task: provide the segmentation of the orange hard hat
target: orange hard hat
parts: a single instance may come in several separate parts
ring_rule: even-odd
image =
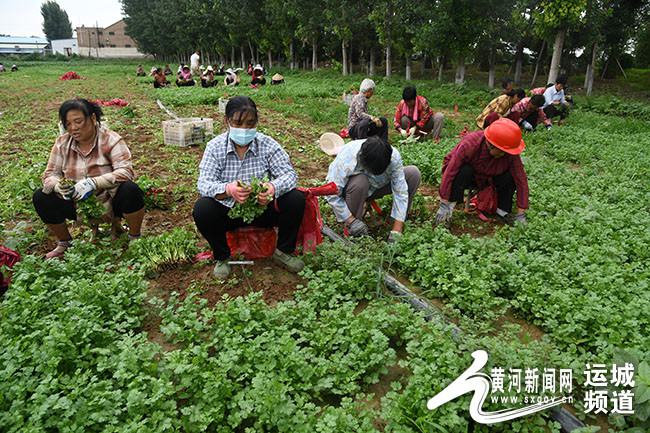
[[[520,154],[525,148],[525,144],[522,138],[522,132],[518,125],[513,121],[507,118],[500,118],[489,125],[485,131],[485,137],[489,143],[493,145],[497,148],[509,154],[516,155]]]

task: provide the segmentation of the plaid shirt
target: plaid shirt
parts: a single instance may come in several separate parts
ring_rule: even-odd
[[[516,112],[520,113],[520,123],[524,121],[533,111],[532,107],[530,103],[531,97],[526,97],[518,103],[512,108],[512,112]],[[541,107],[538,107],[538,117],[537,124],[542,123],[546,126],[550,126],[552,123],[547,117]]]
[[[244,158],[240,159],[227,132],[212,139],[207,145],[199,166],[200,172],[197,184],[198,190],[202,196],[214,198],[217,194],[223,194],[227,184],[236,181],[251,182],[253,176],[257,179],[262,179],[266,173],[274,187],[276,199],[295,188],[297,184],[297,174],[291,164],[287,153],[274,139],[259,132],[244,154]],[[219,200],[226,207],[233,207],[236,201],[231,197]]]
[[[408,186],[405,179],[401,156],[398,150],[393,147],[390,163],[385,172],[379,175],[374,175],[365,171],[358,163],[358,154],[365,139],[350,141],[341,150],[334,161],[330,164],[326,182],[335,182],[338,187],[338,194],[327,196],[327,200],[333,209],[338,221],[342,222],[352,215],[344,199],[344,189],[350,177],[360,174],[365,174],[368,178],[370,185],[368,196],[372,195],[374,191],[390,183],[392,187],[393,197],[393,204],[391,215],[396,221],[405,221],[408,204]]]
[[[531,96],[538,95],[543,95],[547,88],[544,86],[545,87],[540,87],[532,89],[530,91]]]
[[[418,120],[416,124],[421,130],[424,126],[431,117],[433,117],[433,112],[429,106],[428,101],[422,96],[416,95],[418,102]],[[394,120],[394,126],[396,129],[400,129],[403,107],[406,105],[403,99],[398,105]],[[408,110],[408,117],[413,119],[414,115],[412,111]]]
[[[498,114],[500,118],[506,116],[512,107],[512,98],[504,94],[494,99],[486,106],[482,112],[477,118],[477,124],[480,128],[484,128],[484,121],[487,116],[488,115],[494,112]]]
[[[43,190],[46,194],[51,193],[60,179],[65,178],[76,182],[86,178],[91,178],[97,186],[95,194],[100,202],[108,204],[117,191],[118,184],[134,180],[134,173],[131,160],[131,154],[124,141],[119,134],[104,127],[98,127],[95,142],[88,154],[83,154],[76,141],[67,133],[58,137],[51,151],[48,163],[42,178]],[[108,210],[112,209],[107,205]]]
[[[463,138],[443,160],[442,173],[442,179],[440,184],[439,193],[442,199],[449,200],[451,194],[452,184],[462,165],[469,164],[474,170],[474,179],[479,188],[486,186],[489,178],[510,171],[516,187],[517,206],[522,209],[529,209],[529,189],[526,175],[520,155],[505,154],[500,158],[491,157],[484,135],[484,131],[474,131]]]
[[[368,99],[361,93],[354,96],[349,110],[347,127],[349,131],[354,125],[365,119],[371,121],[372,117],[367,113],[367,109]]]

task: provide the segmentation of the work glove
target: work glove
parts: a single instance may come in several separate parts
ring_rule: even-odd
[[[524,120],[522,123],[522,125],[527,131],[531,131],[533,128],[533,126],[528,122]]]
[[[368,235],[368,229],[365,223],[358,219],[354,219],[350,224],[346,224],[346,228],[350,236],[357,237],[361,236]]]
[[[408,132],[410,135],[414,135],[416,131],[416,126],[414,126],[410,128]]]
[[[226,191],[228,195],[229,195],[239,203],[244,203],[246,202],[251,191],[249,187],[241,187],[238,181],[234,181],[226,185]]]
[[[553,126],[549,125],[545,128],[549,131],[553,128],[551,127]]]
[[[275,192],[275,189],[273,184],[269,182],[262,184],[265,188],[264,192],[261,193],[257,195],[258,204],[265,206],[267,205],[273,200]]]
[[[438,211],[435,218],[435,224],[436,226],[444,223],[448,224],[451,220],[455,203],[441,201]]]
[[[74,191],[71,197],[76,201],[83,200],[90,196],[91,193],[96,189],[96,185],[94,181],[88,177],[77,182],[74,187]]]
[[[392,230],[389,235],[387,241],[389,243],[394,243],[398,242],[401,237],[402,237],[402,233],[397,231]]]
[[[402,136],[406,138],[408,134],[408,132],[404,129],[400,128],[400,130],[399,131]]]
[[[54,191],[60,195],[66,200],[71,200],[72,196],[75,191],[75,186],[66,184],[63,184],[59,182],[54,186]]]
[[[524,229],[526,226],[526,213],[524,212],[515,214],[514,221],[520,223]]]

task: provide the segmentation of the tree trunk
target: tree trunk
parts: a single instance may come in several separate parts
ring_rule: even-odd
[[[246,67],[245,60],[244,51],[244,47],[243,42],[240,46],[240,60],[241,68],[245,68]]]
[[[516,56],[514,78],[514,82],[518,85],[521,81],[523,61],[523,42],[520,42],[517,47]]]
[[[343,40],[342,43],[342,57],[343,75],[346,76],[348,75],[347,51],[347,44],[345,40]]]
[[[490,64],[489,73],[488,84],[489,88],[494,88],[495,69],[496,57],[496,51],[495,47],[491,47],[490,52],[490,60],[489,58]]]
[[[455,83],[457,84],[461,84],[464,82],[465,70],[465,58],[464,56],[459,59],[455,78]]]
[[[272,52],[270,49],[268,52],[268,67],[269,69],[273,67]]]
[[[421,76],[424,76],[426,71],[425,72],[426,64],[426,56],[422,56],[421,62],[420,65],[420,70]]]
[[[386,77],[390,79],[392,75],[391,52],[391,39],[392,33],[391,24],[393,13],[393,5],[392,0],[389,0],[388,5],[388,10],[387,17],[385,25],[386,25]]]
[[[542,58],[546,44],[546,40],[542,40],[542,45],[540,49],[536,63],[536,64],[533,77],[531,81],[531,87],[534,86],[535,81],[537,76],[541,58]]]
[[[234,67],[235,65],[235,45],[231,46],[231,61],[230,65]]]
[[[361,72],[364,74],[368,74],[366,61],[365,55],[365,51],[362,49],[359,56],[360,60],[360,66]]]
[[[348,72],[350,75],[353,74],[353,47],[351,42],[348,56]]]
[[[562,52],[565,35],[565,28],[561,28],[557,31],[553,48],[553,53],[549,72],[548,81],[550,83],[555,83],[558,75]]]
[[[405,79],[408,80],[406,81],[411,80],[411,56],[409,55],[407,55],[405,61],[406,59],[406,72]]]
[[[445,60],[443,56],[440,61],[438,75],[438,80],[439,82],[442,81],[443,72]]]
[[[374,77],[375,73],[375,49],[374,45],[373,45],[370,50],[369,70],[369,75]]]
[[[312,37],[312,69],[313,71],[317,70],[318,61],[317,56],[317,41],[315,33]]]
[[[292,71],[295,67],[295,61],[294,44],[293,37],[290,43],[290,68]]]
[[[247,38],[247,41],[251,56],[250,59],[251,59],[250,61],[251,63],[255,62],[255,54],[250,38]]]
[[[592,92],[595,73],[595,67],[597,52],[598,43],[594,41],[592,48],[592,52],[590,65],[588,65],[588,78],[586,78],[585,87],[586,91],[586,95],[589,96]]]

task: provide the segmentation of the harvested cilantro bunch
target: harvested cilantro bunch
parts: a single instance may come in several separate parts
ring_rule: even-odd
[[[229,218],[242,218],[245,223],[249,224],[256,218],[262,214],[265,210],[266,206],[257,203],[257,195],[266,191],[266,187],[263,184],[269,181],[268,176],[266,175],[261,179],[256,179],[253,175],[250,185],[251,189],[251,193],[247,201],[244,204],[236,202],[229,214]],[[239,183],[240,187],[246,187],[240,180]]]
[[[83,200],[76,202],[77,213],[86,224],[90,224],[90,220],[94,219],[98,219],[102,217],[106,211],[105,207],[97,198],[93,193],[89,197]],[[76,182],[64,178],[59,180],[60,184],[74,186]]]

